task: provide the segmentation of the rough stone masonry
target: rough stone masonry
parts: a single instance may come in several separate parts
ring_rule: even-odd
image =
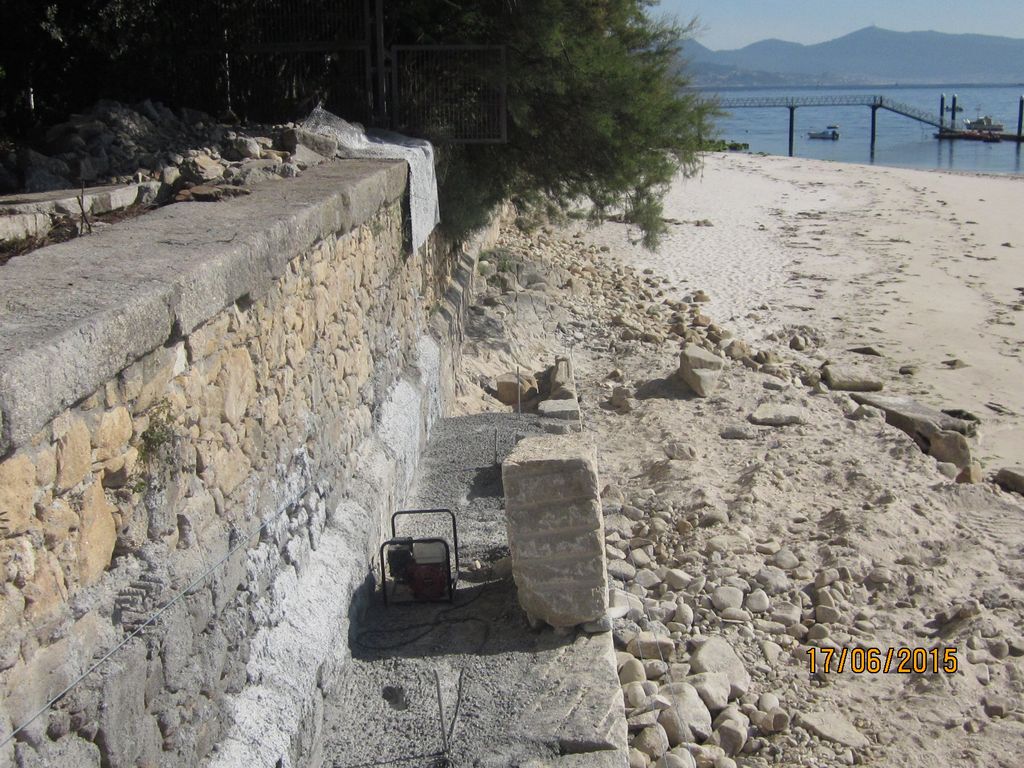
[[[566,628],[601,619],[606,615],[608,590],[605,559],[603,519],[594,451],[578,435],[529,437],[520,442],[502,465],[509,543],[519,602],[532,620],[545,622],[555,628]]]
[[[404,244],[405,164],[350,161],[333,163],[217,206],[173,206],[83,239],[39,250],[0,267],[0,558],[4,566],[0,606],[0,740],[207,570],[221,563],[148,629],[0,749],[0,764],[131,767],[143,765],[297,765],[316,762],[324,686],[347,652],[346,630],[353,597],[364,583],[381,518],[400,502],[431,421],[442,413],[464,298],[449,280],[460,258],[433,245],[412,254]],[[472,257],[462,257],[461,279],[472,279]]]

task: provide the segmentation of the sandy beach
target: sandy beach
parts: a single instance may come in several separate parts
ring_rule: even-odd
[[[808,359],[823,360],[853,347],[872,346],[885,357],[865,362],[887,378],[887,389],[927,399],[937,407],[969,410],[981,420],[976,455],[987,468],[1024,463],[1024,242],[1024,179],[864,166],[793,158],[708,154],[701,175],[676,183],[665,202],[671,231],[657,254],[642,249],[627,226],[611,223],[583,233],[588,241],[604,247],[638,269],[652,268],[682,294],[703,288],[710,297],[706,312],[719,323],[752,340],[786,332],[810,334],[820,341]],[[915,366],[914,375],[899,376],[900,367]],[[951,368],[946,360],[961,360],[966,367]]]
[[[508,408],[492,398],[496,378],[511,371],[542,372],[560,355],[573,360],[584,435],[596,448],[601,482],[613,628],[633,767],[798,768],[861,765],[907,768],[1017,766],[1024,751],[1024,498],[992,481],[996,471],[1024,459],[1021,341],[1024,227],[1020,216],[1024,185],[1016,179],[943,174],[739,155],[711,155],[702,175],[676,184],[667,201],[670,237],[656,254],[631,243],[636,234],[623,224],[505,233],[492,262],[481,265],[489,283],[473,309],[465,351],[462,407],[468,411]],[[897,426],[880,407],[857,404],[860,383],[931,409],[920,428],[931,437]],[[850,659],[914,657],[950,660],[945,667],[851,669]]]

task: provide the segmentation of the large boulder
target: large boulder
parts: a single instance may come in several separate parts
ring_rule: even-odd
[[[970,437],[975,431],[975,426],[972,422],[952,416],[937,409],[918,402],[909,397],[859,393],[851,395],[852,399],[859,404],[877,408],[885,414],[887,423],[900,429],[916,439],[916,433],[922,429],[924,424],[931,424],[942,430],[955,431]]]
[[[680,356],[680,364],[676,374],[698,397],[707,397],[716,389],[724,364],[723,359],[696,345],[688,344],[683,347]]]

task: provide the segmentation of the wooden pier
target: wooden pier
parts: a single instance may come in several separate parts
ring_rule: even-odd
[[[789,124],[788,145],[790,157],[794,155],[795,123],[795,112],[798,107],[863,106],[871,108],[871,123],[870,142],[873,154],[877,135],[877,113],[880,108],[937,128],[936,138],[942,140],[956,140],[995,141],[981,132],[959,130],[955,128],[958,113],[964,111],[957,104],[957,95],[953,94],[950,108],[946,108],[946,95],[942,93],[938,117],[922,109],[878,95],[775,97],[747,97],[718,100],[717,105],[726,110],[741,108],[786,108],[789,112]],[[1013,134],[1002,132],[994,135],[1001,141],[1024,143],[1024,96],[1020,97],[1017,132]],[[947,111],[951,115],[947,124],[946,116]]]

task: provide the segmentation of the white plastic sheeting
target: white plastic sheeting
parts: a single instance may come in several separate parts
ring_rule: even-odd
[[[413,246],[416,251],[423,245],[440,220],[433,147],[429,141],[407,137],[400,134],[383,131],[366,132],[361,126],[349,123],[317,105],[301,126],[306,130],[336,139],[344,153],[351,157],[374,159],[406,160],[410,169],[410,181],[409,188]]]

